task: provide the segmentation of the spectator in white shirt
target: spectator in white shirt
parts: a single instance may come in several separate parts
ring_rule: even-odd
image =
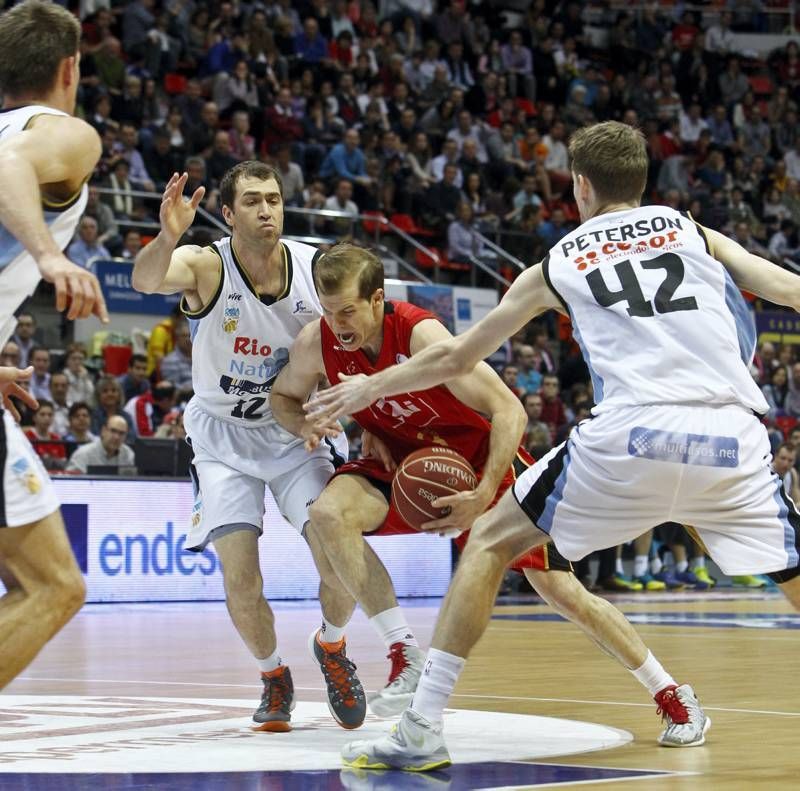
[[[688,113],[682,110],[679,112],[680,130],[680,138],[683,143],[695,146],[699,140],[701,133],[708,128],[708,123],[701,117],[701,107],[699,103],[695,102],[690,105]]]
[[[448,260],[469,263],[473,257],[480,257],[483,252],[483,243],[477,238],[473,225],[473,211],[471,205],[463,200],[458,207],[456,217],[448,226]]]
[[[95,387],[93,379],[84,365],[85,353],[80,347],[73,347],[67,350],[64,372],[67,377],[69,384],[67,399],[68,403],[74,403],[79,401],[94,404],[95,400]]]
[[[457,170],[457,174],[454,185],[460,189],[463,182],[463,176],[461,170],[457,164],[459,156],[458,144],[456,140],[448,137],[444,142],[442,146],[442,153],[431,160],[430,166],[431,174],[436,182],[443,180],[444,170],[445,166],[449,164],[455,165]]]
[[[783,158],[788,178],[795,180],[800,180],[800,138],[799,136],[794,148],[788,151],[787,151]]]
[[[705,35],[705,49],[720,56],[726,56],[734,51],[734,35],[730,28],[732,21],[732,14],[728,11],[723,11],[718,22],[708,28]]]
[[[52,426],[52,430],[56,433],[62,436],[66,435],[69,430],[69,406],[67,400],[69,383],[65,374],[58,372],[50,375],[50,399],[53,404],[54,416]]]
[[[350,180],[342,178],[337,181],[334,194],[326,199],[323,208],[327,210],[342,212],[354,218],[358,215],[358,207],[352,199],[353,185]],[[344,217],[330,219],[330,226],[335,234],[341,236],[352,233],[353,223]]]
[[[86,474],[90,466],[133,466],[135,462],[135,456],[133,450],[125,444],[128,433],[128,425],[122,416],[110,416],[102,428],[100,438],[77,448],[70,458],[66,470],[70,472]]]
[[[572,176],[569,165],[568,151],[564,141],[566,134],[566,128],[563,122],[555,121],[552,125],[548,134],[543,137],[542,141],[547,147],[547,154],[544,165],[551,182],[551,186],[554,193],[563,193],[572,181]]]
[[[477,123],[473,123],[472,114],[467,110],[460,110],[457,117],[457,123],[456,127],[448,132],[447,137],[448,140],[455,140],[460,154],[464,141],[470,139],[474,140],[477,145],[477,154],[478,160],[482,163],[488,162],[488,156],[483,140],[485,136],[483,126]]]

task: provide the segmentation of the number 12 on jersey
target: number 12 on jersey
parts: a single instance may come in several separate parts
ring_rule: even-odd
[[[621,261],[613,267],[622,288],[617,291],[610,291],[600,270],[594,270],[587,275],[586,280],[595,299],[600,306],[609,307],[619,302],[626,301],[628,314],[633,317],[652,317],[657,313],[697,310],[698,306],[694,296],[673,298],[676,291],[682,284],[685,272],[684,262],[676,253],[665,253],[651,260],[641,262],[642,269],[649,270],[664,269],[665,276],[652,301],[645,298],[643,291],[630,260]]]
[[[249,399],[239,399],[231,412],[231,417],[242,418],[251,420],[260,419],[264,415],[258,411],[268,400],[264,397],[254,397]]]

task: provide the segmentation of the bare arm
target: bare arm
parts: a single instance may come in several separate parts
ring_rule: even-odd
[[[312,397],[307,407],[314,420],[321,416],[329,420],[363,409],[382,396],[424,390],[471,372],[475,365],[496,350],[512,335],[529,321],[549,309],[561,309],[560,302],[546,284],[540,263],[518,277],[498,306],[464,334],[438,342],[426,348],[401,365],[396,365],[370,377],[359,375],[351,377],[340,376],[341,383]]]
[[[306,420],[303,405],[324,377],[325,373],[321,349],[320,319],[306,326],[299,334],[291,346],[289,362],[281,371],[274,384],[270,396],[270,407],[278,423],[289,432],[304,439],[308,450],[317,446],[324,436],[334,436],[340,432],[341,427],[337,425],[326,428],[310,422]]]
[[[435,528],[455,524],[461,529],[468,529],[471,524],[493,501],[499,486],[514,461],[527,421],[527,417],[520,401],[485,362],[479,362],[469,373],[449,382],[446,386],[458,400],[475,410],[488,416],[491,423],[489,451],[481,480],[475,492],[463,493],[452,498],[444,498],[435,505],[451,506],[453,510],[448,517],[435,524]],[[453,336],[436,320],[427,320],[416,325],[412,333],[411,342],[412,360],[425,349],[438,342],[449,340]]]
[[[175,172],[165,188],[160,209],[161,230],[157,237],[140,251],[135,260],[131,283],[135,289],[144,293],[171,294],[181,292],[198,292],[198,265],[216,266],[215,255],[196,246],[185,246],[175,249],[181,237],[191,225],[200,202],[205,192],[204,187],[199,187],[189,200],[183,198],[183,191],[189,176],[185,173],[180,176]]]
[[[97,280],[91,273],[69,261],[54,239],[45,219],[42,208],[42,186],[47,185],[72,194],[77,193],[91,174],[101,154],[100,140],[95,130],[80,119],[57,115],[45,115],[36,118],[30,128],[0,144],[0,223],[19,241],[35,260],[43,278],[56,286],[56,307],[60,312],[69,305],[68,319],[83,318],[93,313],[104,321],[108,321],[105,305]]]
[[[800,277],[776,265],[768,260],[747,252],[743,247],[733,240],[716,231],[700,226],[705,234],[711,254],[721,262],[729,272],[737,286],[771,302],[788,306],[800,312]]]

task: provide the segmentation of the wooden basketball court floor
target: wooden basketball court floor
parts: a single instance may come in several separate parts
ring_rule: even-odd
[[[667,750],[655,743],[661,727],[654,704],[630,674],[598,650],[575,627],[553,616],[537,599],[517,599],[497,606],[491,625],[473,653],[450,704],[476,713],[464,722],[478,740],[492,729],[516,757],[485,755],[473,765],[463,761],[429,778],[401,773],[341,773],[336,769],[305,771],[294,750],[301,738],[310,757],[317,742],[339,747],[359,734],[332,726],[323,702],[322,676],[307,654],[307,637],[320,618],[316,602],[275,603],[280,652],[292,669],[297,698],[314,714],[290,734],[250,734],[247,722],[260,694],[257,670],[230,624],[223,603],[88,605],[0,697],[0,788],[33,791],[41,789],[253,789],[435,789],[569,787],[582,784],[628,789],[800,789],[800,619],[778,593],[714,591],[705,593],[635,594],[614,600],[634,621],[647,644],[679,682],[691,682],[713,723],[705,747]],[[363,616],[357,613],[348,630],[348,648],[367,690],[381,685],[389,669],[384,652]],[[164,723],[182,726],[180,741],[151,739],[142,723],[163,717],[173,699],[184,707],[212,701],[236,703],[212,733],[194,731],[203,716],[169,715]],[[562,740],[560,753],[539,757],[541,743],[564,727],[563,720],[601,724],[620,737],[613,749],[597,749],[579,738]],[[274,756],[258,771],[224,765],[231,737],[250,737],[248,756],[272,749]],[[430,639],[439,601],[406,601],[409,619],[424,646]],[[540,731],[519,730],[528,718],[493,719],[485,711],[539,716]],[[455,760],[462,737],[452,734],[448,743]],[[136,753],[148,739],[163,752]],[[389,722],[370,723],[370,734],[387,729]]]

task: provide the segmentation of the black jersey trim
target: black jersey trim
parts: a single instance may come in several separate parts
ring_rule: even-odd
[[[267,294],[259,294],[257,289],[245,267],[241,263],[238,258],[233,245],[233,240],[231,239],[230,249],[234,263],[248,288],[251,292],[259,301],[268,306],[272,305],[286,297],[290,293],[293,280],[293,261],[290,249],[283,242],[279,242],[282,253],[284,272],[285,286],[278,296],[274,296]]]
[[[551,279],[549,270],[550,262],[550,255],[548,252],[541,262],[543,276],[548,287],[561,303],[566,311],[570,312],[567,304],[559,292],[554,286]]]
[[[693,224],[703,241],[707,254],[713,257],[705,230],[692,216],[688,210],[686,211],[679,211],[679,213],[688,219]]]
[[[222,257],[215,244],[203,248],[213,251],[219,259],[220,264],[218,284],[214,294],[208,304],[197,311],[192,311],[184,294],[179,303],[182,313],[188,318],[194,320],[198,320],[207,316],[214,307],[218,300],[221,293],[224,281],[224,265]]]

